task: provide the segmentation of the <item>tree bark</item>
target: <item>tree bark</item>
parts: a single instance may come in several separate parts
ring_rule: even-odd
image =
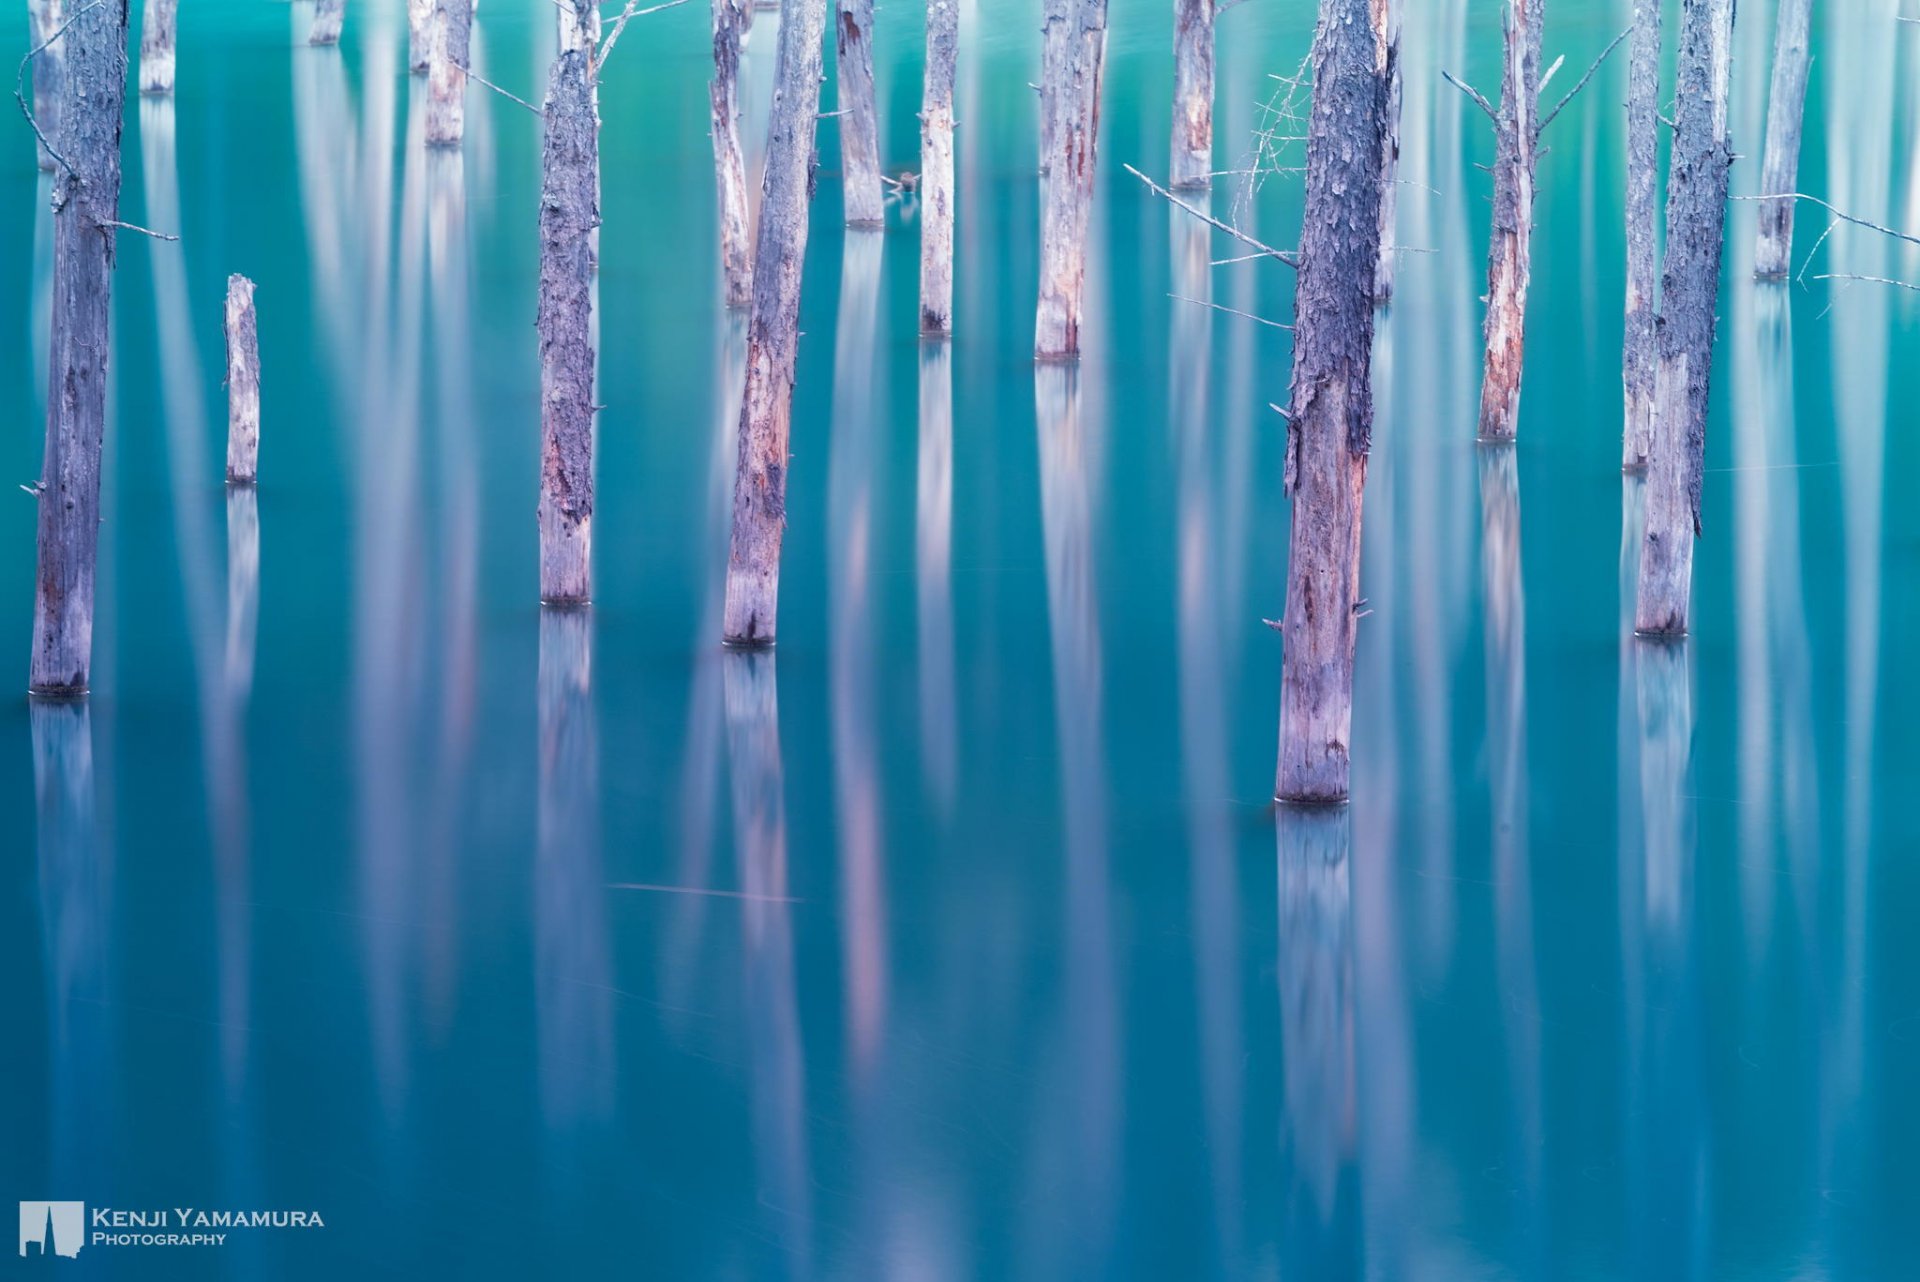
[[[54,175],[54,278],[49,365],[48,424],[38,498],[36,602],[29,688],[38,693],[78,695],[87,691],[90,666],[102,451],[104,438],[111,287],[121,178],[120,148],[128,59],[128,12],[126,0],[109,0],[76,13],[61,36],[67,72],[54,147],[65,163]]]
[[[173,93],[175,78],[175,55],[177,24],[177,0],[148,0],[143,15],[139,70],[140,93],[151,95],[166,95]]]
[[[1662,0],[1634,0],[1630,47],[1627,146],[1625,336],[1623,354],[1624,407],[1623,469],[1631,473],[1645,471],[1651,451],[1653,384],[1657,360],[1655,314],[1657,276],[1658,154],[1662,20]]]
[[[1484,373],[1479,421],[1479,438],[1488,441],[1512,441],[1516,435],[1524,361],[1525,317],[1531,270],[1531,240],[1538,150],[1540,69],[1544,0],[1507,0],[1504,12],[1504,47],[1501,102],[1498,117],[1492,233],[1489,253]]]
[[[1700,531],[1700,506],[1712,358],[1717,326],[1716,308],[1732,156],[1727,118],[1732,56],[1734,0],[1684,0],[1681,20],[1676,120],[1667,209],[1666,249],[1659,320],[1652,443],[1635,630],[1648,635],[1681,635],[1687,630],[1694,539]]]
[[[1042,89],[1046,171],[1035,353],[1040,360],[1074,359],[1078,356],[1100,108],[1107,16],[1107,0],[1051,0],[1047,21]]]
[[[813,184],[826,0],[789,0],[779,30],[775,94],[771,112],[749,322],[747,370],[742,399],[723,629],[725,642],[741,646],[770,646],[775,638],[780,553],[785,523],[785,497],[792,396],[798,340],[798,313]]]
[[[252,486],[257,480],[257,456],[260,421],[260,372],[256,314],[254,302],[255,283],[240,274],[229,276],[226,306],[227,374],[229,405],[227,482]]]
[[[1395,289],[1397,265],[1395,227],[1397,219],[1398,170],[1401,150],[1400,127],[1403,93],[1400,58],[1404,0],[1375,0],[1373,16],[1378,40],[1378,68],[1385,81],[1386,107],[1381,168],[1380,226],[1381,245],[1374,290],[1375,303],[1383,306],[1390,303]]]
[[[837,0],[836,61],[838,79],[839,133],[842,153],[845,223],[850,226],[881,226],[884,222],[884,208],[878,151],[878,129],[873,57],[874,0]]]
[[[1215,0],[1174,0],[1174,40],[1175,80],[1169,185],[1175,189],[1201,189],[1210,185],[1212,165],[1215,40],[1214,28]]]
[[[1781,0],[1778,12],[1760,194],[1768,197],[1795,192],[1810,60],[1810,25],[1813,0]],[[1794,199],[1763,200],[1759,205],[1755,273],[1758,278],[1783,278],[1790,269],[1795,203]]]
[[[1296,322],[1285,483],[1292,505],[1276,797],[1284,802],[1336,802],[1348,796],[1353,665],[1362,498],[1372,422],[1371,355],[1374,328],[1373,287],[1379,250],[1379,206],[1386,92],[1368,0],[1321,0],[1313,53],[1315,87],[1309,125],[1306,187],[1295,312]]]
[[[408,66],[411,74],[425,74],[430,68],[431,55],[433,0],[405,0],[408,23]],[[563,5],[560,12],[566,12]]]
[[[593,261],[592,232],[598,225],[598,125],[594,105],[590,55],[577,49],[560,53],[552,67],[545,104],[540,221],[541,254],[537,326],[541,363],[542,409],[542,466],[538,520],[541,550],[540,595],[548,603],[584,603],[591,598],[591,528],[593,508],[594,390],[595,353],[591,330]]]
[[[464,98],[466,85],[472,10],[472,0],[434,0],[429,25],[429,93],[426,124],[426,143],[430,146],[458,146],[464,138]]]
[[[32,47],[40,49],[32,61],[33,107],[41,132],[49,139],[58,137],[60,124],[60,107],[64,97],[65,59],[63,42],[55,40],[49,45],[64,20],[62,0],[29,0],[30,35]],[[55,161],[44,145],[37,145],[38,167],[44,171],[54,171]]]
[[[719,206],[721,262],[725,305],[731,308],[745,307],[752,297],[751,220],[745,168],[739,130],[739,79],[742,37],[749,17],[745,0],[712,0],[712,38],[714,73],[710,86],[711,128]]]
[[[344,22],[345,0],[317,0],[314,17],[309,33],[308,42],[312,45],[333,45],[339,42]]]
[[[922,335],[945,336],[952,330],[955,209],[954,105],[957,56],[959,0],[928,0],[926,12],[926,61],[921,118],[921,168],[919,188],[921,206],[920,327]]]

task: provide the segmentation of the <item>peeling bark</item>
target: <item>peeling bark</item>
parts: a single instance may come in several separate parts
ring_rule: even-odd
[[[541,550],[540,595],[547,603],[581,603],[591,598],[591,527],[593,510],[594,390],[595,353],[591,327],[593,262],[592,233],[598,225],[598,131],[589,54],[576,49],[560,53],[553,64],[544,110],[538,319],[542,397],[542,465],[538,520]]]
[[[1400,60],[1404,0],[1373,0],[1373,16],[1378,44],[1377,67],[1385,82],[1386,106],[1381,165],[1380,230],[1381,245],[1374,289],[1375,304],[1383,306],[1391,302],[1395,287],[1397,266],[1396,237],[1398,175],[1401,147],[1400,130],[1403,90]]]
[[[737,646],[770,646],[775,638],[780,553],[784,530],[792,394],[797,352],[799,303],[813,185],[826,0],[790,0],[779,29],[775,93],[771,111],[749,321],[747,367],[742,399],[723,628],[724,641]]]
[[[317,0],[313,21],[309,31],[308,41],[310,45],[333,45],[339,42],[344,22],[345,0]]]
[[[150,95],[167,95],[173,92],[175,80],[175,55],[177,24],[177,0],[147,0],[143,14],[139,69],[140,93]]]
[[[1813,0],[1780,0],[1777,21],[1760,195],[1782,195],[1796,191],[1804,109],[1810,62],[1810,25]],[[1754,274],[1760,278],[1781,278],[1788,273],[1791,261],[1795,200],[1783,199],[1760,202]]]
[[[128,60],[128,10],[126,0],[109,0],[76,13],[61,38],[66,74],[54,147],[73,168],[57,170],[53,183],[54,229],[54,285],[50,328],[48,422],[38,501],[36,599],[29,688],[38,693],[75,695],[87,691],[90,667],[102,449],[104,436],[111,290],[121,177],[120,147]]]
[[[922,335],[945,336],[952,330],[955,211],[954,104],[957,58],[959,0],[928,0],[926,12],[926,61],[921,118],[920,222],[921,226],[920,327]]]
[[[230,484],[253,485],[257,480],[257,457],[260,420],[260,373],[254,281],[236,273],[229,276],[226,306],[227,379],[229,406],[227,465],[226,478]]]
[[[1504,10],[1504,45],[1501,102],[1496,124],[1495,184],[1485,324],[1485,362],[1479,422],[1479,438],[1488,441],[1512,441],[1516,435],[1524,360],[1526,310],[1531,270],[1531,245],[1538,150],[1543,0],[1508,0]]]
[[[1046,176],[1043,204],[1039,294],[1037,307],[1035,356],[1041,360],[1078,358],[1088,235],[1092,201],[1107,21],[1107,0],[1050,0],[1043,58],[1042,110]]]
[[[32,47],[41,48],[32,61],[33,109],[41,131],[50,139],[58,137],[60,123],[60,105],[64,96],[65,61],[64,42],[56,41],[44,48],[59,29],[64,20],[62,0],[29,0],[29,24]],[[45,147],[36,144],[39,169],[52,172],[56,164]]]
[[[1646,492],[1646,512],[1635,629],[1646,635],[1681,635],[1687,631],[1694,540],[1700,530],[1700,504],[1712,359],[1717,326],[1716,308],[1732,156],[1727,117],[1732,55],[1734,0],[1684,0],[1681,19],[1676,118],[1667,210],[1666,248],[1659,319],[1652,444]]]
[[[1658,157],[1662,0],[1634,0],[1630,47],[1627,145],[1625,338],[1623,352],[1624,425],[1623,438],[1623,471],[1640,472],[1646,468],[1651,450],[1653,384],[1656,364],[1655,311],[1657,277]]]
[[[873,57],[874,0],[837,0],[836,61],[838,80],[839,132],[842,154],[845,223],[850,226],[881,226],[884,222],[884,205],[878,151],[878,129]]]
[[[1175,189],[1200,189],[1211,185],[1215,65],[1214,0],[1174,0],[1174,38],[1175,84],[1172,124],[1170,186]]]
[[[429,23],[429,55],[426,142],[429,146],[459,146],[464,136],[464,106],[473,0],[433,0]]]
[[[1368,0],[1321,0],[1313,52],[1314,84],[1298,279],[1286,483],[1292,503],[1276,797],[1285,802],[1335,802],[1347,797],[1362,498],[1372,422],[1371,356],[1374,328],[1373,288],[1379,250],[1379,202],[1387,94]]]
[[[709,90],[712,137],[719,209],[721,262],[725,305],[731,308],[745,307],[751,299],[752,271],[750,232],[751,220],[739,126],[739,80],[742,38],[750,15],[744,0],[712,0],[712,40],[714,71]]]

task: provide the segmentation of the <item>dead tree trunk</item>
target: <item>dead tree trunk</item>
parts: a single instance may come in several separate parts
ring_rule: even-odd
[[[175,54],[177,23],[177,0],[148,0],[143,15],[139,70],[140,93],[150,95],[166,95],[173,93],[175,77]]]
[[[1658,161],[1662,0],[1635,0],[1631,27],[1627,140],[1625,340],[1623,354],[1624,409],[1623,470],[1634,473],[1645,471],[1650,453],[1654,373],[1657,361],[1655,315],[1657,275]]]
[[[61,35],[66,73],[58,136],[51,142],[58,167],[54,180],[54,278],[51,322],[47,437],[38,494],[36,602],[29,688],[38,693],[78,695],[87,691],[90,666],[102,451],[104,437],[111,286],[121,181],[120,148],[128,58],[127,0],[107,0],[76,12]]]
[[[1395,226],[1397,217],[1398,170],[1401,150],[1400,129],[1403,93],[1400,55],[1404,0],[1379,0],[1373,15],[1377,33],[1379,70],[1385,82],[1386,108],[1381,169],[1380,251],[1374,291],[1375,303],[1383,306],[1391,302],[1395,287],[1397,262]]]
[[[464,98],[466,85],[473,0],[433,0],[429,29],[429,93],[426,124],[426,143],[430,146],[459,146],[464,138]]]
[[[1813,0],[1781,0],[1778,12],[1760,193],[1765,197],[1795,193],[1810,60],[1810,25]],[[1760,278],[1783,278],[1790,268],[1795,200],[1781,199],[1760,202],[1754,274]]]
[[[1292,504],[1276,798],[1286,802],[1336,802],[1349,794],[1349,749],[1362,501],[1372,420],[1370,376],[1386,92],[1368,0],[1321,0],[1313,51],[1314,93],[1310,118],[1285,482]]]
[[[920,271],[921,333],[930,336],[946,336],[952,329],[955,211],[954,104],[957,58],[959,0],[928,0],[926,15],[926,60],[921,117],[922,152],[920,182],[921,267]]]
[[[344,22],[345,0],[317,0],[314,17],[309,32],[308,41],[310,45],[333,45],[339,42]]]
[[[1635,630],[1647,635],[1681,635],[1687,630],[1694,539],[1700,531],[1700,505],[1712,357],[1717,327],[1716,308],[1732,157],[1727,118],[1733,48],[1734,0],[1684,0],[1681,20],[1675,133],[1670,174],[1652,436]]]
[[[229,276],[226,306],[227,375],[229,402],[229,428],[227,458],[227,480],[230,484],[253,485],[257,480],[257,456],[260,420],[260,372],[256,314],[254,302],[255,283],[240,274]]]
[[[1516,435],[1524,360],[1525,317],[1531,270],[1531,243],[1539,130],[1540,64],[1544,0],[1508,0],[1504,10],[1504,48],[1501,99],[1496,124],[1495,184],[1485,326],[1485,362],[1479,423],[1481,440],[1512,441]]]
[[[408,65],[411,74],[424,74],[430,69],[431,53],[433,0],[406,0],[406,9],[408,21]],[[564,14],[567,8],[560,5],[560,11]]]
[[[1107,19],[1107,0],[1057,0],[1048,13],[1042,89],[1046,171],[1035,353],[1040,360],[1074,359],[1078,356],[1086,264],[1086,249],[1092,200]]]
[[[742,38],[748,19],[746,0],[712,0],[712,38],[714,73],[710,86],[711,129],[718,194],[723,291],[726,307],[745,307],[751,298],[752,274],[750,231],[751,222],[744,161],[739,132],[740,109],[738,91]]]
[[[742,399],[722,639],[736,646],[764,646],[774,643],[780,554],[785,522],[785,498],[792,395],[798,341],[798,312],[813,182],[826,0],[790,0],[779,29],[775,94],[771,111],[749,320],[747,369]]]
[[[33,94],[34,110],[43,138],[37,148],[39,169],[54,171],[55,162],[45,143],[59,135],[60,110],[64,95],[65,58],[63,42],[54,39],[64,19],[62,0],[29,0],[30,35],[36,52],[32,59]]]
[[[882,226],[885,218],[878,151],[878,129],[873,57],[874,0],[838,0],[836,40],[839,122],[843,169],[845,223],[857,227]]]
[[[593,508],[594,348],[591,329],[593,260],[592,233],[598,225],[598,123],[594,106],[592,54],[576,48],[561,52],[552,66],[544,109],[540,235],[541,246],[538,315],[542,392],[542,466],[538,520],[541,550],[540,595],[547,603],[583,603],[591,599],[591,525]]]
[[[1212,171],[1213,113],[1215,59],[1215,0],[1174,0],[1174,38],[1175,84],[1169,185],[1176,189],[1199,189],[1209,186]]]

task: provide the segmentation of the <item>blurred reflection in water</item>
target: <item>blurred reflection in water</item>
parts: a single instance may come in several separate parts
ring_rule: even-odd
[[[735,850],[739,866],[745,955],[742,969],[751,1064],[750,1092],[757,1199],[765,1220],[764,1232],[779,1245],[780,1277],[809,1277],[813,1247],[813,1192],[807,1137],[805,1052],[801,1032],[794,965],[784,785],[778,712],[775,658],[772,652],[728,651],[722,657]]]
[[[952,362],[951,340],[922,341],[919,351],[919,395],[916,497],[916,563],[920,744],[927,787],[945,817],[950,818],[956,800],[958,739],[952,585],[953,469],[954,463]]]
[[[1283,1064],[1282,1154],[1285,1183],[1283,1221],[1278,1233],[1283,1276],[1338,1282],[1362,1277],[1357,1146],[1358,1117],[1351,896],[1351,814],[1346,808],[1276,807],[1279,954],[1277,960]]]

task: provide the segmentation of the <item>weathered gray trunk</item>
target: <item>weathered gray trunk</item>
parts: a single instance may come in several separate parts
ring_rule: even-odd
[[[424,75],[429,69],[431,57],[433,0],[405,0],[408,23],[408,66],[411,73]],[[561,6],[561,12],[565,13],[565,6]]]
[[[845,222],[850,226],[881,226],[885,220],[878,148],[878,129],[873,57],[874,0],[837,0],[836,59],[838,82],[839,133],[842,150]]]
[[[1196,189],[1209,186],[1212,172],[1213,114],[1215,56],[1215,0],[1174,0],[1174,44],[1175,78],[1171,142],[1170,187]]]
[[[313,21],[309,31],[308,42],[313,45],[336,45],[340,38],[344,22],[345,0],[317,0]]]
[[[1107,0],[1056,0],[1048,13],[1042,90],[1046,178],[1043,202],[1039,295],[1037,308],[1035,354],[1038,359],[1072,359],[1078,356],[1099,120],[1107,19]]]
[[[1385,82],[1386,109],[1382,151],[1380,217],[1381,243],[1374,293],[1376,303],[1383,306],[1391,301],[1395,288],[1397,264],[1396,237],[1398,174],[1401,147],[1400,132],[1403,90],[1400,58],[1404,0],[1375,0],[1373,16],[1379,41],[1378,65]]]
[[[109,0],[76,13],[60,38],[67,69],[54,148],[71,168],[57,169],[53,184],[55,218],[47,434],[38,498],[36,601],[29,687],[40,694],[81,694],[87,690],[90,667],[102,452],[104,438],[111,285],[121,179],[120,146],[128,63],[128,12],[126,0]]]
[[[771,111],[749,321],[747,369],[742,399],[723,631],[727,644],[750,646],[774,643],[780,554],[784,528],[791,407],[798,337],[798,312],[812,192],[826,0],[790,0],[779,29],[775,95]]]
[[[426,141],[429,146],[458,146],[464,138],[464,106],[473,0],[434,0],[429,25],[429,55]]]
[[[556,53],[575,51],[591,56],[597,51],[601,36],[601,22],[598,10],[587,0],[555,0]],[[410,5],[418,0],[409,0]]]
[[[1796,192],[1804,108],[1810,64],[1810,25],[1813,0],[1779,0],[1760,194],[1766,197]],[[1761,278],[1784,277],[1790,269],[1795,200],[1781,199],[1760,202],[1754,274]]]
[[[1648,635],[1680,635],[1687,631],[1694,540],[1700,530],[1700,507],[1711,368],[1717,325],[1716,307],[1732,156],[1727,117],[1732,55],[1734,0],[1684,0],[1681,20],[1675,130],[1668,195],[1665,257],[1660,305],[1651,456],[1646,491],[1646,515],[1635,629]]]
[[[714,71],[710,86],[711,129],[718,197],[723,294],[727,307],[744,307],[750,302],[752,285],[751,220],[739,126],[739,79],[742,39],[749,13],[743,0],[712,0],[712,39]]]
[[[173,93],[175,79],[175,54],[177,23],[177,0],[147,0],[143,14],[139,69],[139,85],[141,94],[164,95]]]
[[[251,485],[257,481],[257,456],[260,422],[260,374],[254,282],[240,274],[229,276],[226,309],[227,377],[229,405],[227,476],[228,483]]]
[[[60,108],[64,95],[63,85],[65,72],[64,41],[49,43],[64,21],[62,0],[29,0],[29,32],[33,47],[39,50],[32,59],[33,109],[41,130],[49,140],[58,136]],[[51,172],[55,167],[55,162],[44,146],[37,146],[39,168]]]
[[[1512,441],[1516,435],[1524,361],[1525,319],[1531,267],[1531,245],[1539,130],[1540,57],[1544,0],[1507,0],[1504,12],[1504,42],[1501,101],[1498,115],[1494,197],[1485,324],[1485,361],[1479,422],[1481,440]]]
[[[583,603],[591,597],[590,553],[593,506],[594,386],[595,354],[592,333],[593,230],[598,226],[598,125],[594,105],[590,55],[577,49],[560,53],[552,66],[545,105],[540,220],[540,271],[537,327],[541,360],[542,460],[539,508],[541,599],[551,603]]]
[[[1379,250],[1379,204],[1386,96],[1368,0],[1321,0],[1313,52],[1314,94],[1309,126],[1306,186],[1295,310],[1296,325],[1285,481],[1292,503],[1276,797],[1282,801],[1333,802],[1347,797],[1362,498],[1372,422],[1371,358],[1374,327],[1373,288]]]
[[[1654,373],[1656,365],[1655,312],[1657,277],[1658,162],[1662,0],[1634,0],[1630,45],[1627,145],[1625,334],[1623,352],[1624,411],[1623,470],[1643,472],[1650,456]]]
[[[920,328],[924,335],[946,335],[952,330],[955,205],[954,103],[957,56],[959,0],[928,0],[926,12],[926,60],[921,117],[920,225],[921,229]]]

